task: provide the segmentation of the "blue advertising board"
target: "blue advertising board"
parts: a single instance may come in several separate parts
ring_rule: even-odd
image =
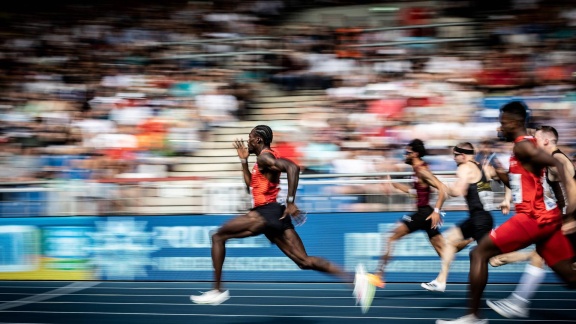
[[[8,252],[0,260],[0,279],[75,280],[201,281],[212,281],[211,234],[233,215],[165,216],[68,217],[0,218],[0,249]],[[310,213],[305,224],[297,228],[309,254],[323,257],[341,266],[344,270],[352,272],[358,263],[363,263],[370,272],[375,269],[387,236],[405,212],[381,213]],[[227,243],[223,279],[227,281],[301,281],[320,282],[337,281],[332,277],[318,272],[300,269],[262,235],[255,237],[232,240]],[[406,236],[395,245],[394,257],[387,267],[386,279],[390,282],[423,282],[433,280],[440,269],[440,261],[423,231]],[[517,282],[525,266],[525,262],[490,269],[490,282]],[[468,248],[459,253],[452,266],[449,278],[449,282],[467,282],[469,267]],[[447,212],[443,230],[467,217],[466,211]],[[498,212],[494,214],[497,225],[507,218]],[[551,273],[546,280],[550,282],[559,282]]]

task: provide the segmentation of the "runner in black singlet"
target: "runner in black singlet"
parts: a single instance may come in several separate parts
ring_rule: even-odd
[[[448,195],[455,197],[460,196],[464,197],[469,210],[469,217],[461,223],[447,231],[444,235],[447,241],[442,254],[442,268],[436,279],[428,283],[422,283],[421,286],[427,290],[445,292],[449,269],[456,253],[461,250],[474,240],[478,241],[491,231],[494,224],[492,215],[484,207],[483,194],[491,190],[489,179],[479,163],[474,160],[474,149],[471,143],[465,142],[457,145],[453,148],[454,159],[458,166],[456,174],[457,178],[456,182],[447,188]],[[485,195],[488,199],[492,199],[492,195]],[[493,176],[497,176],[494,171]]]

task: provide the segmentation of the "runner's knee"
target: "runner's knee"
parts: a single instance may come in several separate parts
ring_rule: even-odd
[[[503,254],[501,250],[492,243],[493,242],[486,237],[481,240],[477,246],[471,249],[470,254],[470,258],[478,258],[486,262],[492,257]]]
[[[387,240],[388,243],[393,243],[398,240],[404,236],[404,234],[400,233],[393,233],[393,235],[389,236]]]
[[[477,246],[477,247],[471,249],[469,256],[471,260],[474,259],[485,259],[487,263],[489,259],[489,258],[485,252],[484,254],[484,251]]]
[[[216,243],[218,243],[222,241],[225,241],[224,235],[221,234],[217,232],[213,234],[212,233],[211,239],[213,244]]]
[[[297,264],[300,269],[305,270],[310,270],[314,268],[309,264],[301,263],[299,263]]]
[[[329,262],[326,260],[322,258],[307,256],[309,257],[303,258],[305,259],[300,259],[295,262],[300,269],[305,270],[318,270],[322,271],[329,266]]]
[[[303,270],[307,270],[314,269],[314,264],[311,258],[306,258],[308,259],[301,260],[297,260],[296,263],[299,268]]]

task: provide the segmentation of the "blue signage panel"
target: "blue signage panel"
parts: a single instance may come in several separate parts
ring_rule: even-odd
[[[221,215],[191,216],[155,216],[0,218],[0,244],[3,251],[9,251],[0,260],[0,279],[89,280],[195,281],[212,281],[211,235],[220,225],[234,217]],[[381,213],[309,213],[307,222],[297,229],[309,254],[326,258],[350,272],[361,262],[370,272],[375,270],[388,235],[405,212]],[[255,237],[233,240],[227,242],[223,278],[227,281],[334,281],[339,280],[326,274],[300,269],[262,235]],[[423,231],[403,237],[395,246],[393,257],[387,267],[386,280],[390,282],[423,282],[433,280],[440,269],[440,260]],[[517,282],[525,266],[526,262],[489,269],[491,282]],[[469,269],[469,247],[457,254],[449,276],[449,282],[467,282]],[[444,230],[467,217],[466,211],[447,212]],[[495,212],[496,223],[500,225],[506,218],[500,212]],[[551,273],[546,280],[550,282],[559,282]]]

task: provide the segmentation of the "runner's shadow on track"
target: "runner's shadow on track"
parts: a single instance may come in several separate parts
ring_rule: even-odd
[[[567,309],[562,310],[558,310],[552,311],[540,308],[541,309],[531,309],[530,314],[531,318],[544,319],[548,320],[549,322],[556,321],[568,321],[576,323],[576,315],[573,311],[569,306]]]
[[[257,320],[251,319],[246,319],[246,321],[242,321],[234,322],[234,324],[287,324],[291,323],[304,324],[311,324],[326,323],[322,321],[311,320],[302,318],[294,318],[288,317],[284,318],[280,317],[275,317],[270,319]],[[280,314],[276,316],[281,316]],[[291,315],[286,315],[289,316]]]

